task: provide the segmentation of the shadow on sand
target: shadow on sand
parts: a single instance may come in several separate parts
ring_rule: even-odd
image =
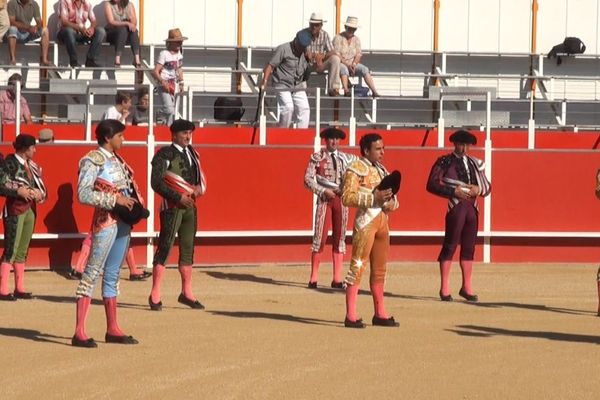
[[[558,341],[579,343],[600,344],[600,336],[586,335],[567,333],[544,331],[532,331],[514,330],[499,328],[471,325],[459,325],[454,329],[447,329],[447,331],[453,332],[461,336],[478,337],[510,336],[515,337],[521,337],[539,339],[544,339]]]

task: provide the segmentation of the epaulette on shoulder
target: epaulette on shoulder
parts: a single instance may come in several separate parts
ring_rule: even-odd
[[[19,163],[14,154],[11,154],[5,158],[4,163],[4,167],[9,173],[14,174],[18,169]]]
[[[106,159],[102,153],[98,150],[93,150],[89,152],[88,152],[84,158],[86,158],[96,165],[101,166],[106,162]]]
[[[159,150],[156,154],[156,156],[160,157],[160,158],[168,160],[172,160],[175,156],[176,154],[175,149],[171,146],[166,146],[159,149]]]
[[[311,155],[311,160],[315,162],[319,162],[323,160],[325,157],[325,153],[321,151],[317,152],[316,152]]]
[[[438,164],[443,168],[448,168],[452,162],[453,154],[448,154],[438,158],[437,163]]]
[[[349,165],[347,169],[355,173],[360,176],[367,176],[369,171],[369,167],[364,161],[360,160],[356,160]]]

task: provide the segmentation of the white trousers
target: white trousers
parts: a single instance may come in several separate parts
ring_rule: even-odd
[[[279,91],[276,96],[279,115],[279,121],[278,126],[287,128],[291,126],[293,117],[293,122],[296,122],[298,128],[308,128],[310,117],[310,109],[307,96],[305,91],[298,91],[294,92],[286,91]]]

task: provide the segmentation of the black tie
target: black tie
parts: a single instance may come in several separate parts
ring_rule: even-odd
[[[334,170],[336,173],[337,176],[337,164],[336,157],[335,153],[330,153],[330,154],[332,161],[334,169]]]

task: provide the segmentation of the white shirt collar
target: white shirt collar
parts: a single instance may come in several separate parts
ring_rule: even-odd
[[[24,159],[16,153],[14,154],[17,159],[21,165],[25,165],[25,159]]]
[[[99,147],[99,149],[107,158],[112,159],[110,158],[114,157],[114,153],[109,152],[109,151],[102,147]]]
[[[179,145],[175,143],[172,143],[175,148],[181,152],[185,153],[185,151],[186,149]]]

